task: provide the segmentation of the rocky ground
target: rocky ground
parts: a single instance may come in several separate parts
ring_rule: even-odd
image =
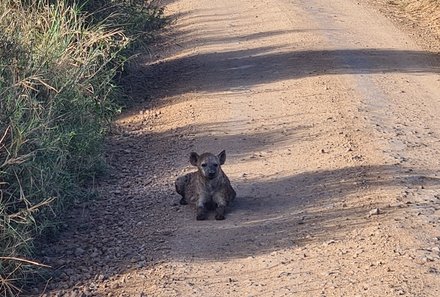
[[[440,158],[440,83],[437,39],[422,26],[412,26],[399,7],[377,0],[362,2],[346,0],[326,1],[321,0],[295,1],[284,0],[240,1],[177,0],[167,2],[167,13],[176,18],[167,40],[170,45],[129,69],[127,80],[128,91],[139,100],[115,122],[106,144],[106,158],[109,165],[108,174],[96,181],[99,199],[78,204],[66,220],[66,229],[59,240],[42,249],[42,262],[52,266],[51,279],[30,293],[45,296],[440,296]],[[228,153],[224,168],[238,193],[237,201],[228,211],[226,221],[196,221],[193,208],[177,204],[180,198],[174,191],[174,178],[192,170],[188,158],[190,151],[223,151]]]

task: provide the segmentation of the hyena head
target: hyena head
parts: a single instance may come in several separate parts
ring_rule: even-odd
[[[194,152],[190,153],[190,163],[198,168],[201,175],[208,179],[213,179],[217,177],[220,171],[220,166],[224,164],[226,159],[226,154],[224,150],[216,156],[216,155],[209,153],[203,153],[201,156]]]

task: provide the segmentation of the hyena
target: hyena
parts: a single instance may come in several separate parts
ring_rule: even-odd
[[[199,155],[193,151],[190,155],[190,163],[198,168],[198,171],[189,173],[178,178],[175,183],[177,193],[182,196],[180,204],[185,205],[189,203],[194,204],[197,209],[196,220],[203,220],[207,218],[207,210],[216,210],[215,220],[221,220],[225,219],[225,209],[228,204],[236,198],[236,192],[232,187],[230,181],[221,168],[226,159],[226,154],[224,150],[217,156],[209,152]]]

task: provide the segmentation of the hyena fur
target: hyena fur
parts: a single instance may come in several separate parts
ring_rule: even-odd
[[[232,187],[230,181],[223,171],[221,167],[226,161],[226,154],[224,150],[217,156],[209,152],[199,155],[193,151],[190,155],[190,163],[198,168],[198,171],[189,173],[176,179],[175,184],[177,193],[182,196],[180,204],[185,205],[190,203],[196,206],[197,210],[196,220],[205,220],[207,217],[207,210],[216,210],[215,220],[221,220],[225,219],[225,207],[236,198],[236,192]]]

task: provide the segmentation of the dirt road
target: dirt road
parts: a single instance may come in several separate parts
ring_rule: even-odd
[[[59,268],[47,291],[49,295],[84,296],[92,295],[105,296],[440,296],[440,157],[440,64],[433,54],[421,48],[408,35],[363,2],[346,0],[280,0],[244,1],[179,0],[169,2],[167,13],[176,15],[174,46],[151,65],[142,65],[130,75],[138,92],[136,80],[155,81],[147,87],[161,89],[154,96],[119,119],[107,145],[107,157],[111,166],[109,177],[98,181],[101,200],[78,205],[61,240],[45,250],[45,262]],[[225,221],[196,221],[194,209],[179,205],[173,186],[176,176],[192,170],[188,158],[190,152],[227,151],[225,170],[239,194]]]

